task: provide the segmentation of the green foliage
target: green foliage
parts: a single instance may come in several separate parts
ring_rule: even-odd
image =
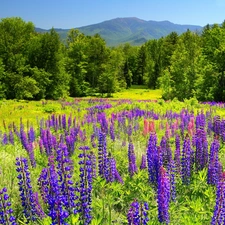
[[[66,42],[62,43],[56,30],[52,28],[49,32],[41,33],[36,32],[32,23],[24,21],[17,17],[0,19],[0,98],[13,99],[56,99],[70,97],[79,97],[100,94],[109,96],[126,88],[130,88],[134,85],[144,85],[152,89],[162,88],[163,98],[167,100],[175,98],[182,100],[195,97],[201,101],[213,100],[218,101],[225,101],[225,25],[206,26],[201,35],[188,30],[180,36],[175,31],[157,40],[150,40],[138,47],[132,46],[127,43],[121,46],[109,48],[103,38],[98,34],[91,36],[86,36],[78,30],[72,29],[68,32]],[[131,17],[128,21],[134,21]],[[163,26],[169,25],[166,22]]]

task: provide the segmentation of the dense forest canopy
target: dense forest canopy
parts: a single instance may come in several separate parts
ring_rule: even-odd
[[[179,36],[175,31],[157,40],[150,40],[140,46],[133,46],[126,44],[115,47],[107,47],[105,41],[97,34],[93,36],[86,36],[77,30],[71,29],[68,34],[66,43],[61,42],[58,33],[52,28],[50,32],[46,33],[39,33],[35,31],[34,23],[26,22],[20,18],[15,17],[11,18],[4,18],[0,20],[0,98],[13,99],[56,99],[67,96],[76,97],[91,95],[95,93],[110,94],[135,85],[146,85],[151,89],[161,88],[163,92],[163,99],[170,99],[176,98],[181,99],[195,97],[201,101],[213,100],[218,101],[225,101],[225,22],[220,26],[216,24],[212,26],[206,25],[201,34],[188,30]]]

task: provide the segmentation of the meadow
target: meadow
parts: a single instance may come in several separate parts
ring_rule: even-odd
[[[220,224],[224,221],[225,187],[225,177],[223,170],[225,163],[225,150],[224,146],[225,136],[225,104],[212,102],[200,103],[195,99],[186,100],[182,102],[175,99],[171,101],[162,101],[160,91],[152,92],[134,88],[122,94],[115,93],[113,98],[77,98],[63,99],[56,101],[47,100],[39,101],[0,101],[0,112],[0,224],[39,224],[43,225],[56,224],[91,224],[95,225],[114,224],[149,224],[153,225],[162,224],[184,225],[193,224]]]

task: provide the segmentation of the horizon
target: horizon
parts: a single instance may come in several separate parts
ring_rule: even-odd
[[[0,11],[0,19],[8,17],[20,17],[26,22],[31,21],[37,28],[50,29],[53,27],[56,29],[68,29],[81,27],[99,23],[118,18],[124,18],[133,17],[147,21],[155,21],[157,22],[168,21],[175,24],[184,25],[206,26],[207,24],[222,23],[224,20],[225,1],[221,0],[189,0],[188,2],[176,0],[161,0],[148,2],[148,0],[108,0],[107,2],[104,0],[81,0],[64,0],[63,2],[59,0],[22,0],[18,1],[14,0],[2,0]]]
[[[155,22],[167,22],[177,25],[184,25],[199,26],[203,27],[207,25],[207,24],[203,26],[194,24],[181,24],[173,23],[172,21],[166,20],[159,21],[153,20],[146,20],[136,17],[116,17],[118,18],[114,18],[99,22],[100,23],[95,23],[86,25],[79,27],[64,28],[60,27],[54,27],[48,28],[36,27],[35,25],[35,28],[46,30],[50,30],[51,28],[58,29],[66,30],[69,29],[67,30],[74,28],[80,28],[84,27],[98,24],[104,22],[113,20],[118,19],[126,19],[130,18],[142,20],[148,22],[152,21]],[[32,22],[31,20],[30,22]]]

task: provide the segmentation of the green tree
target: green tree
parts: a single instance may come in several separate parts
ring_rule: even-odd
[[[87,61],[88,63],[86,69],[87,71],[85,80],[89,83],[92,89],[94,89],[99,86],[98,85],[99,76],[104,72],[105,68],[105,64],[107,64],[109,58],[110,52],[109,48],[106,47],[106,45],[105,40],[100,37],[101,36],[97,34],[91,37],[88,37],[87,42],[87,48],[86,55],[88,56]]]
[[[5,96],[6,88],[4,82],[5,70],[4,72],[4,67],[1,57],[0,60],[0,99],[7,97]]]
[[[202,37],[203,47],[203,53],[207,60],[209,62],[213,64],[214,72],[214,74],[218,74],[216,76],[216,81],[213,88],[215,92],[214,93],[214,99],[217,101],[225,101],[225,73],[224,75],[225,67],[225,23],[223,23],[221,28],[219,25],[215,24],[211,27],[210,26],[206,26],[203,31]]]
[[[134,84],[143,85],[144,83],[144,77],[146,72],[147,58],[146,49],[145,45],[143,45],[139,48],[138,52],[136,65],[137,66],[136,69],[135,74],[133,76],[133,80]]]
[[[162,38],[158,40],[151,40],[146,43],[147,53],[147,73],[146,82],[149,88],[151,88],[156,89],[157,85],[158,78],[160,77],[163,69],[162,66],[162,49],[163,41],[164,41]]]
[[[77,30],[71,29],[68,34],[67,45],[68,45],[67,50],[67,55],[65,61],[65,67],[66,71],[70,76],[69,90],[70,96],[76,97],[79,96],[84,96],[88,94],[89,90],[89,83],[85,81],[86,74],[87,72],[86,68],[88,63],[87,60],[88,59],[86,55],[87,47],[87,37],[83,34],[81,33]]]
[[[173,54],[171,58],[171,66],[165,70],[163,76],[160,80],[162,87],[168,86],[167,90],[163,97],[167,99],[168,98],[172,98],[177,97],[180,101],[186,98],[190,98],[194,96],[196,92],[195,87],[195,83],[197,79],[197,72],[199,64],[198,62],[201,55],[201,39],[197,34],[192,32],[188,30],[188,31],[181,35],[177,44],[177,47]],[[167,80],[170,79],[170,81]]]

